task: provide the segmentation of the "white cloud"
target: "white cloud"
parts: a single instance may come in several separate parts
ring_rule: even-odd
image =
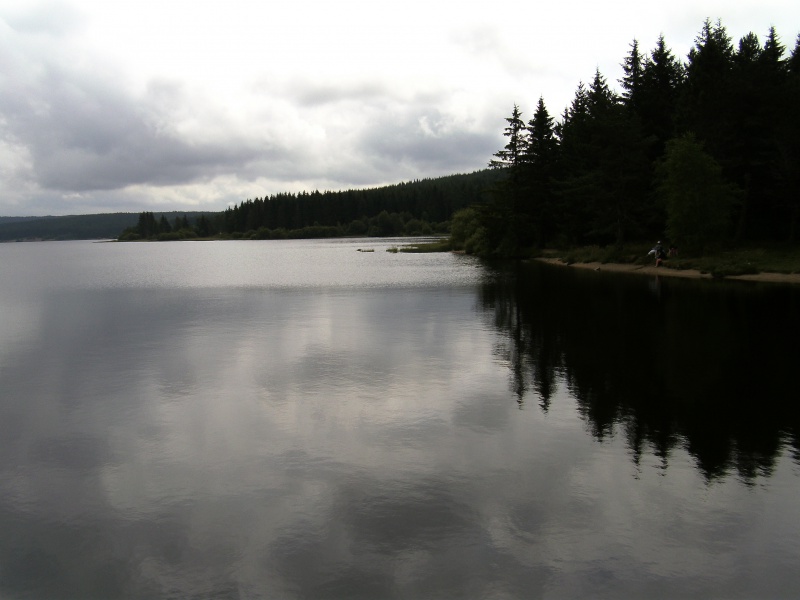
[[[59,37],[80,30],[84,20],[82,13],[74,7],[65,2],[55,2],[34,4],[33,3],[11,3],[7,6],[0,5],[4,11],[4,19],[14,30],[24,33],[49,35]]]
[[[705,18],[720,18],[734,40],[751,30],[763,37],[772,24],[791,50],[800,20],[800,8],[787,1],[712,3],[699,10],[687,0],[656,7],[628,0],[600,4],[570,0],[547,6],[441,0],[390,2],[300,0],[290,3],[252,3],[242,1],[64,0],[60,2],[0,1],[0,157],[0,214],[33,214],[194,207],[220,211],[229,202],[284,191],[371,186],[483,168],[502,142],[503,119],[517,102],[528,116],[541,95],[555,116],[570,102],[579,81],[588,81],[598,67],[613,86],[632,38],[650,50],[661,32],[677,57],[685,57]]]

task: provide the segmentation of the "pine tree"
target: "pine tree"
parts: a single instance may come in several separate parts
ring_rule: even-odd
[[[730,144],[722,158],[728,177],[746,191],[737,218],[736,236],[737,240],[760,238],[772,234],[773,227],[780,224],[774,222],[778,192],[774,186],[776,171],[780,153],[779,140],[785,119],[783,106],[786,78],[786,66],[782,56],[784,50],[773,27],[763,48],[755,34],[751,32],[741,38],[734,60],[728,104],[734,126],[730,134]]]
[[[640,54],[638,41],[634,39],[631,45],[631,50],[622,65],[624,76],[619,82],[623,90],[622,97],[624,104],[633,112],[638,113],[639,109],[640,95],[644,81],[644,57]]]
[[[645,138],[652,138],[653,142],[649,157],[654,160],[662,155],[666,142],[675,135],[675,116],[678,99],[680,95],[684,78],[684,69],[678,60],[673,56],[662,35],[658,39],[655,47],[645,61],[639,93],[635,108],[641,121],[642,133]]]
[[[796,39],[794,49],[786,62],[787,76],[783,97],[782,110],[783,116],[779,139],[780,152],[778,162],[778,171],[776,185],[779,198],[780,217],[785,227],[785,234],[792,243],[800,240],[800,196],[797,192],[800,187],[800,112],[796,108],[797,98],[800,98],[800,33]]]
[[[508,124],[504,130],[504,136],[509,140],[503,149],[494,154],[495,158],[488,165],[494,169],[503,169],[507,171],[507,178],[499,184],[492,195],[492,201],[482,207],[481,216],[489,247],[499,254],[505,256],[512,256],[517,254],[525,243],[529,226],[523,207],[524,189],[524,160],[527,144],[527,135],[520,108],[514,104],[511,117],[505,118]]]
[[[799,33],[796,39],[795,46],[787,63],[787,66],[790,74],[794,76],[800,76],[800,35]]]
[[[529,213],[531,224],[531,242],[544,247],[553,233],[556,209],[552,182],[558,157],[558,141],[555,133],[554,120],[549,114],[542,97],[540,97],[532,119],[527,124],[527,143],[524,156],[524,163],[526,167],[526,190],[529,197]]]
[[[561,138],[559,167],[556,190],[558,195],[562,230],[569,243],[620,243],[643,229],[641,214],[649,182],[650,169],[637,120],[608,86],[598,69],[588,89],[581,84],[559,130]]]
[[[517,175],[516,170],[520,165],[523,157],[526,144],[525,131],[525,124],[522,118],[522,114],[518,105],[514,104],[511,117],[506,118],[507,124],[503,134],[508,140],[504,148],[493,155],[497,158],[490,161],[489,165],[491,168],[510,169],[512,177]]]
[[[681,128],[683,132],[693,132],[712,155],[721,160],[724,168],[726,151],[730,145],[733,125],[729,109],[729,97],[731,90],[734,61],[734,48],[726,30],[719,21],[714,25],[707,19],[689,54],[686,69],[686,78],[680,105]]]
[[[209,220],[202,213],[197,220],[195,228],[198,235],[202,237],[210,237],[211,233]]]
[[[614,93],[610,89],[605,78],[597,68],[587,95],[588,101],[588,108],[590,117],[595,120],[603,118],[613,111],[620,103],[619,97]]]
[[[154,215],[152,212],[145,211],[145,212],[140,213],[136,229],[139,235],[144,238],[148,238],[156,236],[158,233],[159,227]]]
[[[555,130],[559,143],[560,152],[554,185],[554,190],[557,197],[558,211],[556,215],[557,225],[562,241],[571,244],[582,243],[589,211],[586,202],[594,193],[593,186],[586,179],[591,167],[587,142],[590,136],[589,96],[585,84],[581,81],[578,85],[570,105],[564,110],[561,121],[556,125]]]

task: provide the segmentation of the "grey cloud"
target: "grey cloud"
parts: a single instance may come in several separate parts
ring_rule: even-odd
[[[206,203],[244,200],[231,194],[250,194],[248,186],[261,182],[269,187],[252,193],[274,193],[299,189],[340,189],[371,186],[474,170],[497,148],[498,127],[484,123],[464,128],[447,112],[455,97],[454,91],[436,86],[419,89],[395,89],[382,80],[335,81],[298,79],[255,86],[248,91],[256,94],[258,105],[250,105],[252,128],[225,115],[229,107],[214,104],[215,100],[198,96],[177,81],[152,81],[144,92],[132,92],[125,74],[91,57],[70,55],[55,38],[30,32],[47,30],[46,18],[28,15],[18,30],[8,29],[0,39],[0,151],[17,157],[13,165],[5,164],[6,208],[18,213],[22,204],[39,214],[59,214],[160,205],[167,211],[179,202],[195,205],[199,200],[184,188],[171,194],[170,186],[208,185],[203,196]]]
[[[164,97],[157,94],[138,100],[115,88],[113,83],[64,69],[51,63],[46,65],[41,76],[28,81],[18,80],[13,93],[0,98],[0,108],[12,135],[29,147],[38,184],[45,188],[69,191],[110,190],[143,183],[162,185],[186,183],[209,178],[252,160],[269,148],[257,148],[250,142],[234,135],[221,141],[194,140],[173,130],[169,114],[159,103]]]
[[[387,165],[412,166],[416,172],[426,172],[434,174],[447,174],[475,170],[475,156],[491,156],[497,149],[497,132],[492,130],[469,131],[460,126],[450,126],[447,116],[438,111],[419,109],[399,115],[381,115],[382,122],[364,131],[361,142],[373,160]]]
[[[391,94],[387,87],[375,82],[360,82],[353,85],[333,83],[294,81],[287,88],[287,93],[297,101],[300,105],[313,107],[349,101],[354,101],[362,103],[380,100]]]
[[[178,85],[167,82],[151,84],[145,93],[136,95],[126,89],[123,76],[98,62],[81,68],[81,60],[57,53],[59,47],[34,36],[12,33],[0,37],[0,80],[5,91],[0,96],[0,143],[26,150],[30,163],[24,170],[41,189],[68,192],[121,189],[138,184],[161,186],[207,181],[221,174],[239,173],[251,162],[282,157],[290,153],[270,139],[257,139],[226,121],[221,109],[209,108]],[[192,132],[179,129],[183,121],[191,122]]]
[[[333,138],[338,159],[348,157],[347,183],[353,185],[374,185],[376,181],[400,181],[412,178],[445,175],[476,170],[497,150],[500,125],[485,120],[485,115],[478,115],[469,126],[453,116],[446,107],[452,104],[457,91],[443,87],[432,87],[411,92],[401,89],[392,89],[377,82],[339,83],[297,82],[286,88],[288,94],[311,111],[322,111],[320,121],[334,124],[326,131]],[[337,108],[343,103],[352,103],[356,108],[348,110],[350,115],[345,122]]]
[[[301,106],[314,108],[351,102],[370,108],[383,108],[401,105],[439,105],[447,101],[451,91],[444,88],[433,88],[408,90],[401,87],[392,87],[382,80],[340,81],[324,81],[296,79],[282,88],[283,93]],[[257,89],[264,90],[271,89],[265,85],[260,85]]]

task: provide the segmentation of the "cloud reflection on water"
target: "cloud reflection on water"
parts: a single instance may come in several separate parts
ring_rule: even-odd
[[[668,589],[678,597],[715,591],[798,589],[795,492],[798,484],[790,464],[778,462],[769,483],[754,489],[729,479],[709,484],[684,448],[670,447],[668,471],[656,453],[644,451],[636,461],[618,423],[597,437],[596,412],[571,393],[564,377],[555,375],[546,412],[536,385],[523,385],[522,411],[515,395],[513,340],[494,311],[518,300],[472,287],[444,286],[320,290],[204,287],[66,290],[40,296],[0,362],[3,402],[0,408],[0,531],[0,589],[9,595],[103,597],[217,596],[222,597],[526,597],[548,595],[622,597]],[[779,556],[762,532],[771,532]]]

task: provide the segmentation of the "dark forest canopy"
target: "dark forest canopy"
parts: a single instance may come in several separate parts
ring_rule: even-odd
[[[466,207],[488,201],[487,190],[494,188],[505,174],[489,170],[483,170],[474,173],[419,180],[377,188],[339,191],[284,193],[247,200],[224,211],[190,221],[178,217],[174,220],[159,218],[152,213],[142,213],[137,224],[130,227],[120,236],[120,240],[153,239],[169,240],[200,236],[244,237],[258,239],[305,237],[424,235],[449,232],[449,219],[455,212]]]
[[[508,176],[489,201],[460,212],[453,219],[453,241],[470,252],[486,255],[523,255],[531,248],[549,245],[620,244],[631,240],[666,238],[692,252],[749,242],[796,242],[800,233],[800,132],[800,35],[789,56],[774,27],[769,30],[763,43],[751,32],[735,44],[720,22],[705,21],[685,62],[674,57],[662,35],[648,54],[635,39],[622,63],[621,93],[614,92],[598,70],[589,84],[579,83],[573,100],[556,121],[541,98],[528,122],[515,104],[504,129],[507,143],[488,165]]]

